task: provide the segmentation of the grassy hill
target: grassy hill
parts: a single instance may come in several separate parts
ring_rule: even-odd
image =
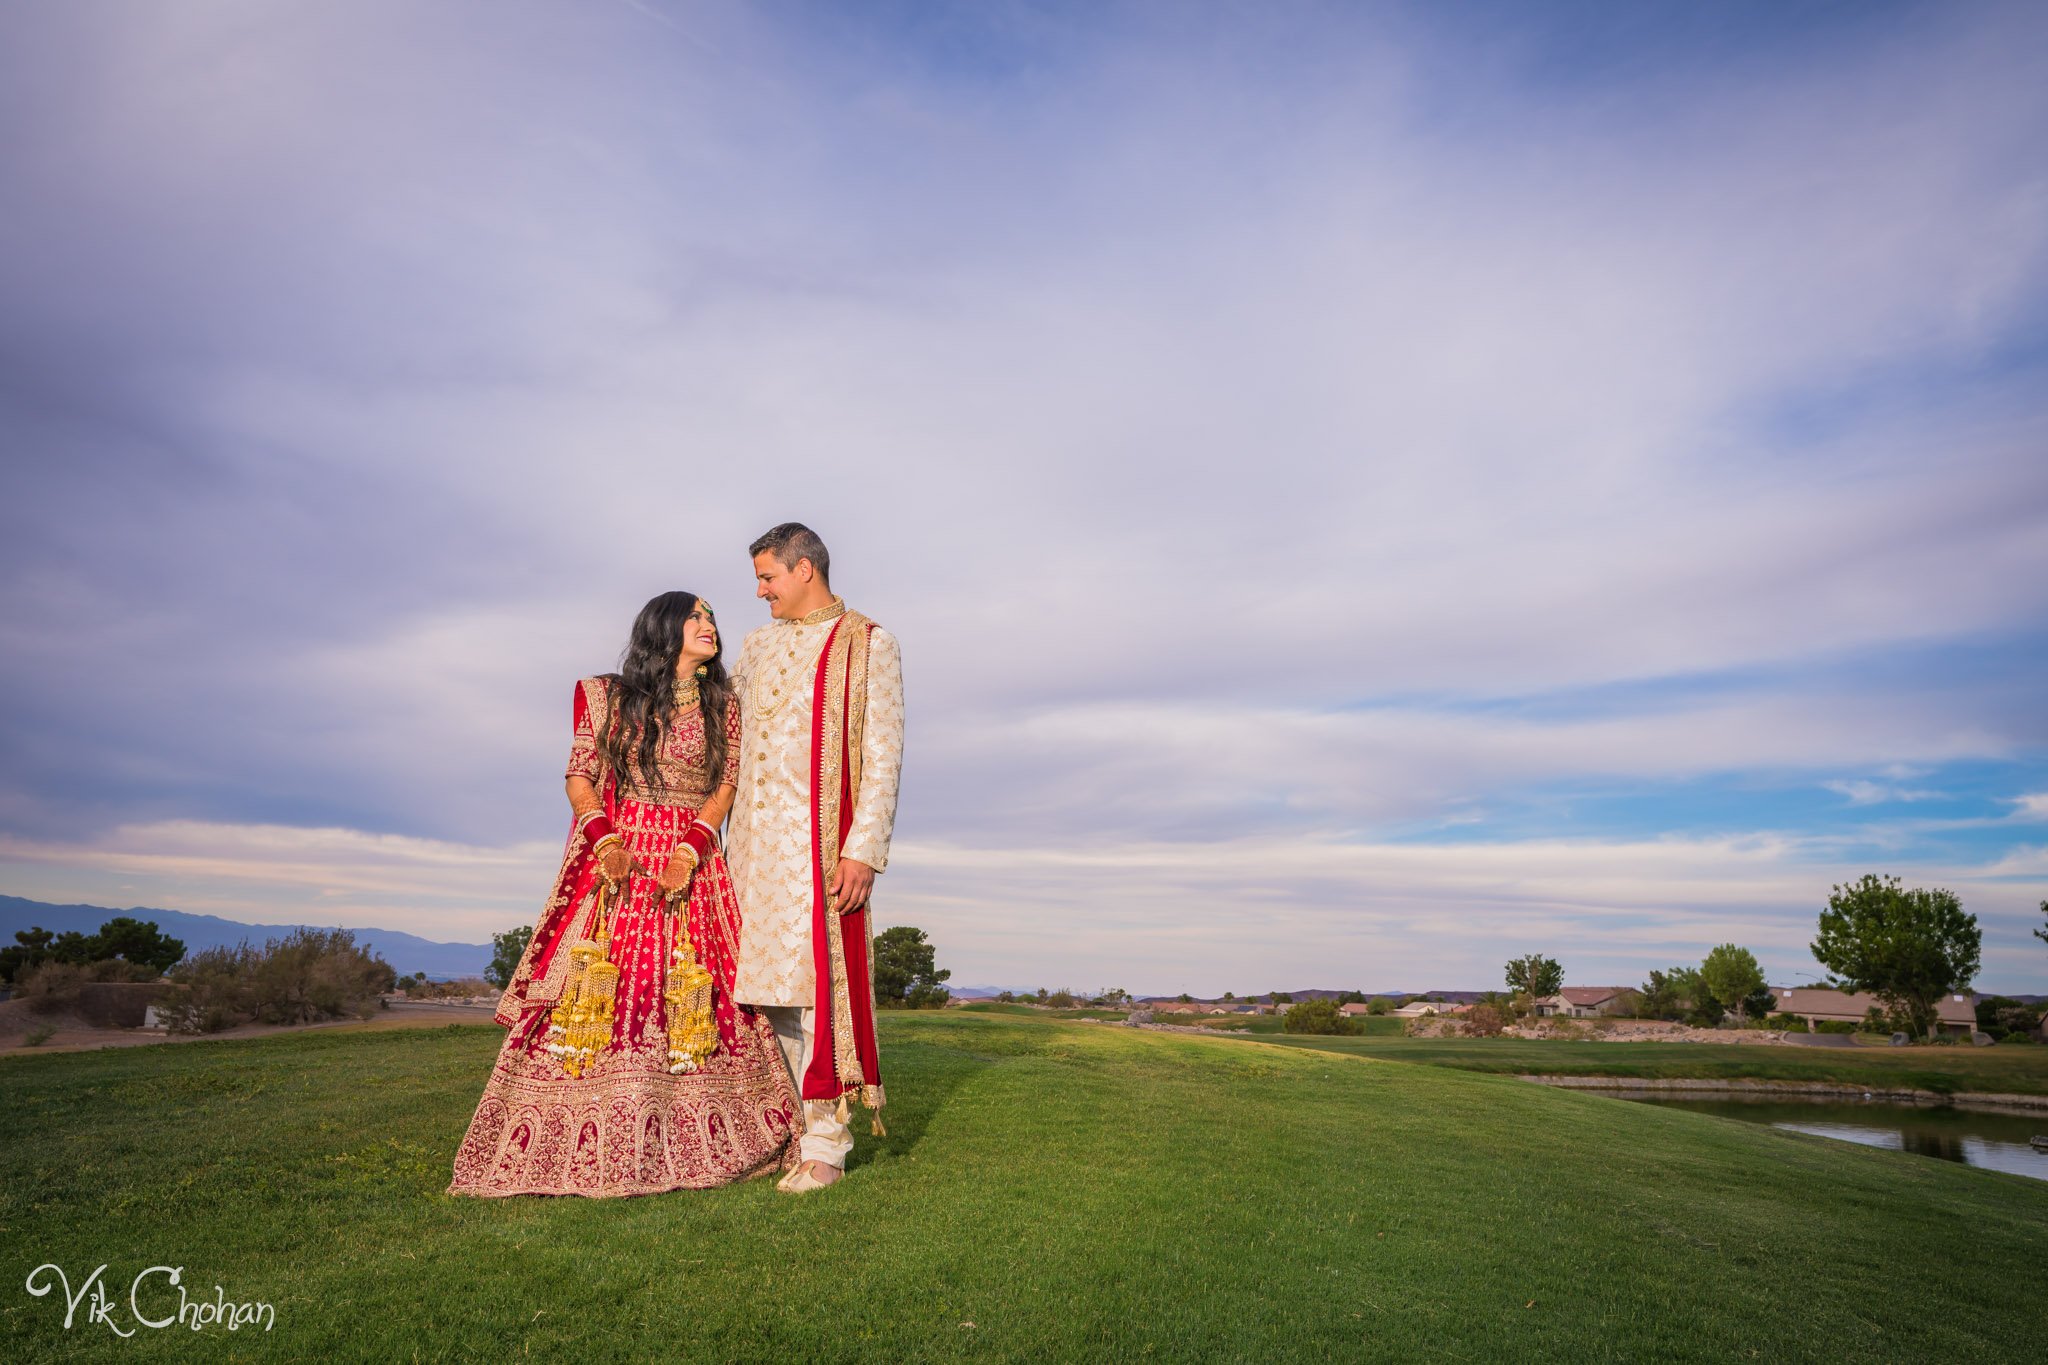
[[[2040,1330],[2039,1268],[2048,1240],[2048,1186],[1996,1173],[1442,1067],[1092,1024],[950,1013],[885,1018],[891,1137],[863,1142],[850,1178],[834,1191],[793,1199],[760,1182],[716,1192],[615,1201],[446,1199],[450,1160],[501,1034],[492,1027],[318,1033],[0,1060],[0,1212],[6,1291],[0,1358],[178,1358],[868,1360],[1774,1359],[1778,1360],[2021,1359]],[[77,1275],[105,1262],[119,1291],[146,1265],[183,1265],[194,1293],[274,1303],[273,1332],[61,1330],[62,1305],[21,1292],[30,1269],[51,1260]]]

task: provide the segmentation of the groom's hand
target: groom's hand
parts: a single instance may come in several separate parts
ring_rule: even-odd
[[[837,864],[830,889],[834,903],[842,915],[852,913],[865,907],[870,894],[875,873],[872,867],[857,860],[842,857]]]

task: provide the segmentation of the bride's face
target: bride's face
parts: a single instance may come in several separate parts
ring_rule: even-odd
[[[696,666],[716,656],[719,650],[719,642],[715,620],[708,605],[700,599],[684,624],[682,645],[677,666],[679,676],[692,672]]]

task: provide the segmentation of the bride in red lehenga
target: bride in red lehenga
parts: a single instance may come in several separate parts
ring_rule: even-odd
[[[788,1164],[796,1097],[770,1025],[730,997],[741,918],[717,834],[736,792],[741,704],[726,684],[715,621],[707,605],[691,594],[671,591],[651,600],[638,616],[620,673],[580,680],[574,698],[574,741],[565,782],[575,819],[555,889],[497,1009],[497,1021],[510,1030],[457,1156],[449,1193],[463,1195],[569,1194],[605,1197],[714,1186]]]

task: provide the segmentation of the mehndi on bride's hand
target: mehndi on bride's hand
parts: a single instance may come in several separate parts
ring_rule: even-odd
[[[695,852],[686,846],[679,846],[669,860],[657,880],[664,895],[672,898],[687,890],[698,864],[699,860]]]
[[[623,883],[635,868],[635,863],[623,841],[614,840],[601,848],[597,855],[598,868],[605,880],[614,884]]]

